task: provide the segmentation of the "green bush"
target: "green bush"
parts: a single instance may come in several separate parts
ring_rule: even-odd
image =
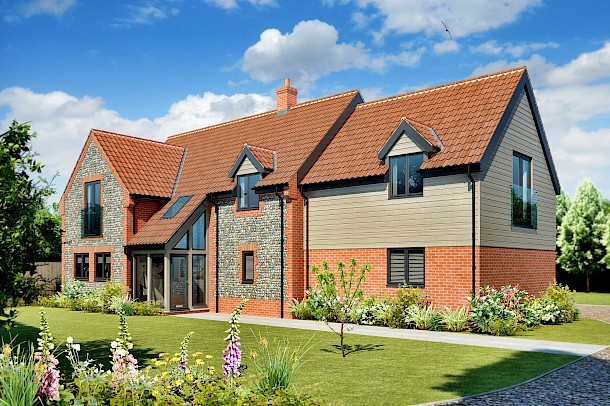
[[[424,330],[441,330],[443,325],[441,316],[435,312],[434,306],[421,307],[416,304],[412,304],[407,310],[405,318],[405,322],[409,325],[413,326],[417,329]]]
[[[388,308],[384,316],[384,324],[389,327],[394,328],[403,328],[407,327],[407,323],[406,319],[408,309],[414,305],[420,308],[427,308],[430,304],[430,300],[429,295],[418,288],[411,287],[405,284],[398,287],[396,293],[396,298],[387,300]]]
[[[489,321],[489,333],[496,336],[512,336],[516,335],[521,328],[517,318],[512,318],[504,319],[500,318],[496,318]]]
[[[385,325],[386,316],[389,306],[386,300],[373,295],[358,302],[352,310],[350,314],[350,320],[352,323],[366,325]]]
[[[135,305],[133,301],[126,297],[122,297],[116,296],[111,298],[111,302],[109,308],[112,313],[120,314],[122,312],[127,316],[133,316],[135,313]]]
[[[468,327],[468,310],[465,306],[458,309],[453,310],[447,307],[440,313],[441,321],[445,329],[452,332],[460,332],[466,330]]]
[[[8,344],[3,344],[0,359],[0,406],[25,405],[34,405],[36,401],[36,395],[39,384],[39,380],[36,376],[36,363],[33,358],[34,349],[30,347],[29,351],[22,351],[20,347],[13,348]]]
[[[290,313],[296,318],[300,320],[311,320],[315,319],[315,317],[308,301],[306,297],[300,303],[297,299],[293,299],[293,303],[291,305],[290,309]]]
[[[65,283],[63,291],[63,295],[68,299],[77,299],[83,297],[85,294],[85,284],[79,281],[67,279]]]
[[[575,292],[570,290],[567,285],[561,285],[555,281],[550,284],[546,291],[543,293],[542,298],[549,301],[558,307],[560,314],[557,321],[561,323],[569,322],[570,323],[577,319],[577,310],[575,307]]]
[[[102,309],[102,312],[107,313],[112,313],[110,308],[112,300],[112,298],[117,297],[123,298],[127,296],[128,290],[123,283],[119,282],[106,282],[102,288],[98,289],[100,297]]]
[[[134,301],[134,307],[135,315],[142,316],[155,316],[163,314],[164,311],[163,306],[160,302],[153,301],[149,302],[144,302]]]
[[[521,316],[520,310],[522,306],[522,302],[527,293],[509,285],[502,287],[499,291],[492,287],[486,285],[480,288],[478,294],[470,299],[470,322],[473,331],[498,335],[504,332],[510,332],[513,325],[516,325],[519,329],[519,320]]]

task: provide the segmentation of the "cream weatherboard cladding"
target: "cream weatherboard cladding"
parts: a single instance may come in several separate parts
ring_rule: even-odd
[[[390,151],[386,156],[395,156],[415,153],[422,152],[422,149],[417,146],[409,137],[403,134],[394,145]]]
[[[548,250],[555,250],[555,192],[540,140],[526,93],[523,90],[512,112],[501,141],[490,153],[492,158],[489,168],[484,168],[480,191],[481,195],[481,235],[483,246]],[[532,157],[533,189],[537,191],[538,203],[538,225],[536,230],[511,227],[511,207],[512,163],[513,151]]]
[[[330,249],[451,246],[466,246],[472,243],[471,212],[471,193],[467,176],[463,174],[452,175],[424,179],[423,196],[388,199],[388,183],[379,183],[308,192],[310,221],[310,250]],[[479,225],[477,220],[477,244],[479,244]]]
[[[236,176],[248,174],[258,173],[259,171],[257,170],[249,159],[249,158],[245,157],[239,168],[236,173]]]

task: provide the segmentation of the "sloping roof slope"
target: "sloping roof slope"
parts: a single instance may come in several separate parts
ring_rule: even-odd
[[[444,146],[443,150],[434,155],[421,166],[423,170],[479,163],[513,95],[525,72],[525,68],[518,68],[406,94],[358,105],[350,117],[305,177],[302,183],[308,184],[384,175],[388,168],[376,156],[404,116],[412,123],[426,123],[415,128],[424,135],[425,127],[432,127]]]
[[[276,152],[271,150],[259,147],[249,145],[247,146],[252,153],[263,167],[264,168],[269,171],[274,169],[274,156]]]
[[[134,194],[170,198],[174,186],[183,154],[184,148],[150,140],[93,129],[92,134],[96,139],[104,153],[118,174],[130,194]]]
[[[168,139],[166,143],[188,148],[176,191],[176,195],[191,194],[205,195],[210,193],[231,191],[235,185],[232,179],[228,177],[229,170],[245,144],[252,145],[261,145],[270,150],[277,151],[276,169],[256,184],[259,186],[270,186],[288,183],[357,94],[357,91],[351,91],[295,105],[283,115],[273,111],[173,136]]]

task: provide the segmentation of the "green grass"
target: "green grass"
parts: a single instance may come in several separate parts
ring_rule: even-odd
[[[518,337],[531,339],[589,344],[606,345],[610,345],[610,324],[595,320],[582,318],[574,322],[556,325],[543,325],[531,331],[521,332]]]
[[[452,398],[480,393],[520,383],[576,359],[572,356],[506,350],[354,335],[349,335],[346,340],[350,347],[346,358],[342,358],[337,347],[338,339],[333,333],[269,327],[242,324],[242,349],[246,355],[254,345],[259,333],[269,339],[287,337],[292,345],[304,344],[314,336],[310,343],[313,347],[305,354],[303,367],[297,372],[296,385],[298,389],[316,394],[338,404],[412,404]],[[161,316],[157,317],[131,317],[127,319],[134,343],[134,354],[144,366],[160,352],[176,352],[183,337],[190,331],[195,331],[190,344],[190,350],[212,354],[215,365],[219,368],[227,323],[211,321]],[[47,309],[47,315],[51,331],[57,344],[69,335],[97,360],[108,363],[109,343],[116,338],[118,327],[118,316],[67,311],[63,309]],[[11,333],[16,342],[27,340],[35,342],[38,330],[38,307],[21,308],[16,327]],[[6,333],[1,333],[5,341],[10,339]]]
[[[581,304],[599,305],[603,305],[610,306],[610,293],[606,293],[590,292],[589,293],[583,292],[576,292],[576,303]]]

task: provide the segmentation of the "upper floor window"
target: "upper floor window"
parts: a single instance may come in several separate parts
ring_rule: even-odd
[[[423,153],[415,153],[406,155],[390,157],[390,196],[395,197],[415,195],[422,195],[423,191],[423,182],[421,174],[419,170],[423,162]]]
[[[511,193],[511,217],[512,225],[520,227],[536,228],[537,224],[537,194],[532,188],[532,158],[517,152],[513,152],[513,169]]]
[[[254,188],[255,184],[259,181],[261,175],[257,173],[255,174],[243,175],[237,176],[238,194],[238,209],[242,210],[259,209],[259,195],[256,194]]]
[[[242,254],[242,283],[247,284],[254,284],[254,251],[244,251]]]
[[[97,236],[101,235],[101,216],[102,212],[101,203],[101,188],[100,181],[91,182],[85,183],[85,207],[83,210],[83,236]]]

